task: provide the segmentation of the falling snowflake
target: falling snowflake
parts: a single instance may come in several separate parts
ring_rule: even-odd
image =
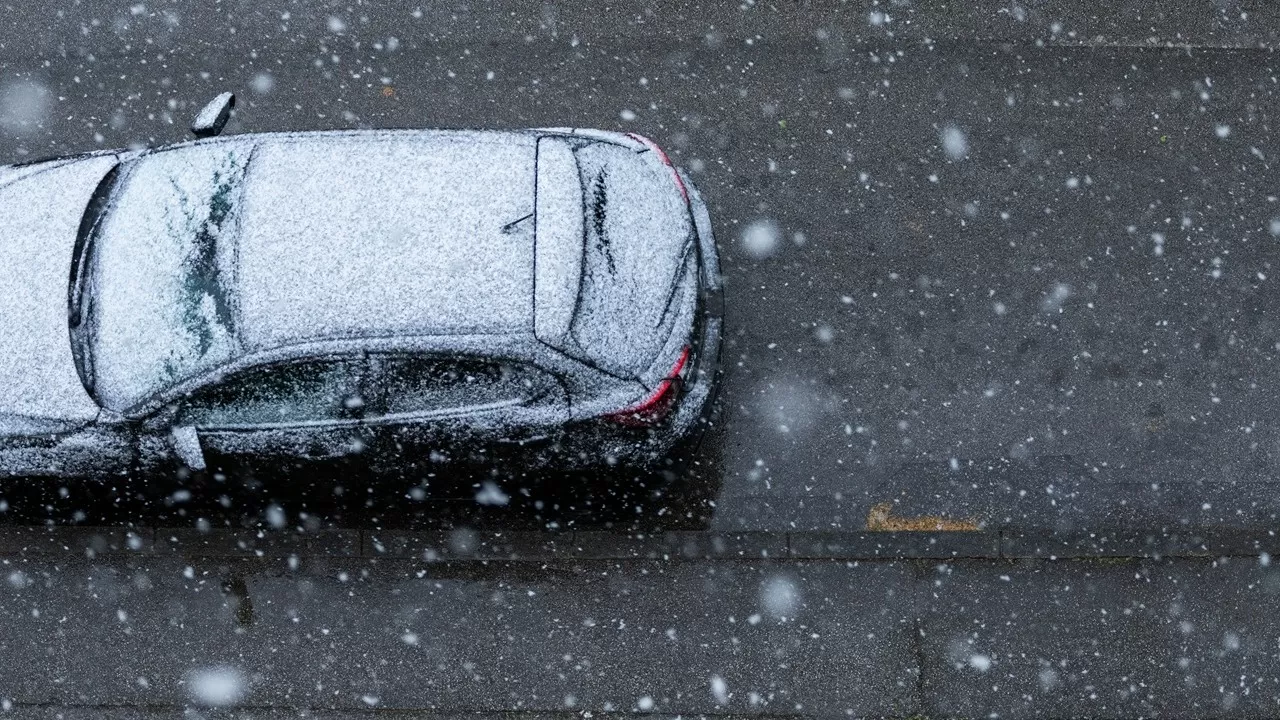
[[[29,79],[17,79],[5,83],[0,89],[0,128],[15,134],[23,134],[35,131],[49,118],[53,108],[53,93],[45,85]]]
[[[230,666],[222,665],[193,670],[187,677],[187,684],[192,700],[202,706],[221,707],[230,706],[238,703],[243,697],[245,690],[245,678],[240,670]]]
[[[991,669],[992,661],[989,656],[981,654],[973,654],[968,659],[969,666],[980,672],[984,673]]]
[[[727,685],[724,679],[718,675],[713,675],[710,679],[710,686],[713,697],[718,705],[726,705],[729,699]]]
[[[778,250],[781,244],[782,235],[781,230],[777,222],[768,218],[762,218],[751,222],[742,231],[740,244],[751,257],[758,259],[763,259],[774,255]]]
[[[256,74],[250,82],[250,87],[255,93],[262,94],[270,93],[274,89],[275,83],[274,77],[269,73],[264,71]]]
[[[496,484],[490,481],[486,481],[482,485],[480,489],[475,495],[475,499],[478,504],[493,506],[504,506],[508,504],[510,499],[509,495],[501,490]]]
[[[961,160],[967,157],[969,149],[966,135],[960,128],[954,125],[948,125],[940,132],[940,137],[943,148],[949,158],[955,161]]]
[[[776,618],[794,617],[794,613],[799,603],[799,591],[793,579],[779,574],[767,580],[761,588],[761,604],[768,613]]]

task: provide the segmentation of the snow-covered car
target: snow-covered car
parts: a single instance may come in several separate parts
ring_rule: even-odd
[[[652,469],[703,429],[717,373],[722,306],[717,255],[706,207],[688,178],[649,139],[607,131],[555,128],[518,131],[409,130],[243,134],[154,149],[96,153],[0,168],[0,476],[93,477],[270,465],[291,469],[342,458],[381,472],[410,473],[438,463],[513,458],[523,467],[582,469],[611,465]]]

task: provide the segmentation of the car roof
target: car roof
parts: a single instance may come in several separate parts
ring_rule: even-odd
[[[564,334],[574,314],[581,276],[576,259],[582,253],[581,192],[574,163],[559,135],[537,131],[463,131],[413,130],[245,135],[199,141],[127,157],[108,210],[95,226],[90,279],[93,294],[92,383],[98,402],[114,409],[129,407],[177,379],[207,371],[246,355],[323,340],[429,337]],[[578,217],[578,223],[537,222],[538,218]]]
[[[407,131],[248,136],[254,144],[240,193],[234,271],[241,341],[248,350],[328,337],[532,332],[535,246],[531,223],[518,222],[534,213],[536,136],[523,133],[459,131]]]

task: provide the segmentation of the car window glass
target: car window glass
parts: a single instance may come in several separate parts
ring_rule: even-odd
[[[371,378],[381,399],[379,411],[388,415],[440,411],[498,403],[526,401],[538,395],[545,384],[538,371],[523,365],[457,358],[387,356],[375,361]]]
[[[253,145],[239,141],[207,144],[150,153],[127,163],[110,190],[110,203],[90,236],[81,271],[83,295],[77,320],[88,325],[78,342],[91,361],[93,391],[106,408],[127,409],[166,389],[225,364],[237,353],[239,333],[235,308],[238,266],[237,253],[245,175]]]
[[[193,393],[183,404],[177,424],[207,427],[302,423],[355,418],[362,403],[358,394],[358,363],[353,360],[327,360],[323,361],[306,361],[251,369],[240,373],[219,384]]]
[[[593,143],[576,151],[584,197],[584,238],[580,293],[571,328],[573,338],[595,365],[617,375],[630,376],[645,372],[672,333],[662,322],[688,255],[693,229],[688,210],[669,168],[646,160],[647,156],[609,143]]]

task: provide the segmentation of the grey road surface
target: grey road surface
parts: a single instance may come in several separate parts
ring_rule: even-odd
[[[659,8],[624,2],[607,12],[555,6],[387,3],[374,5],[95,3],[64,9],[11,7],[0,43],[9,111],[0,138],[0,157],[16,160],[65,151],[181,141],[194,110],[219,90],[237,90],[242,100],[230,131],[416,126],[594,126],[646,132],[689,169],[711,204],[725,260],[728,312],[722,423],[708,454],[719,500],[715,528],[861,527],[870,508],[917,484],[901,468],[941,469],[1052,457],[1068,459],[1084,485],[1145,487],[1269,481],[1280,457],[1276,365],[1280,336],[1269,293],[1278,276],[1271,259],[1280,229],[1271,127],[1275,96],[1274,11],[1242,7],[1161,10],[1144,22],[1049,4],[952,9],[829,3]]]
[[[421,552],[378,561],[320,545],[260,559],[212,555],[207,548],[135,555],[38,554],[7,535],[0,600],[0,698],[35,717],[165,716],[231,686],[252,714],[312,712],[319,718],[390,709],[442,712],[741,714],[844,716],[1274,716],[1277,629],[1266,608],[1278,589],[1268,555],[1255,543],[1185,541],[1197,559],[1049,560],[1081,551],[1034,533],[1128,527],[1136,554],[1160,556],[1170,529],[1269,531],[1280,511],[1272,482],[1280,457],[1280,316],[1274,306],[1280,224],[1273,132],[1280,16],[1267,4],[1227,1],[1195,7],[1077,3],[758,2],[695,5],[412,2],[91,2],[0,7],[0,160],[15,161],[76,150],[181,141],[193,112],[217,91],[236,90],[241,100],[229,132],[370,127],[592,126],[646,133],[689,171],[710,204],[724,258],[728,303],[723,412],[705,454],[711,530],[761,532],[765,545],[731,558],[593,555],[517,562],[433,562]],[[963,558],[916,537],[915,561],[795,554],[792,533],[937,528],[1013,533],[950,541]]]
[[[1021,560],[803,560],[785,554],[742,556],[731,549],[628,555],[601,549],[602,538],[578,535],[507,561],[456,536],[439,545],[408,537],[366,536],[364,548],[344,545],[342,536],[314,537],[307,548],[282,538],[167,532],[48,538],[38,530],[18,549],[8,537],[3,548],[4,588],[0,593],[0,708],[30,717],[263,717],[456,716],[462,713],[515,713],[517,717],[613,716],[645,712],[675,715],[839,717],[1274,717],[1280,696],[1276,616],[1258,609],[1273,602],[1280,585],[1275,568],[1255,558]],[[440,560],[424,561],[418,547],[439,549]]]

